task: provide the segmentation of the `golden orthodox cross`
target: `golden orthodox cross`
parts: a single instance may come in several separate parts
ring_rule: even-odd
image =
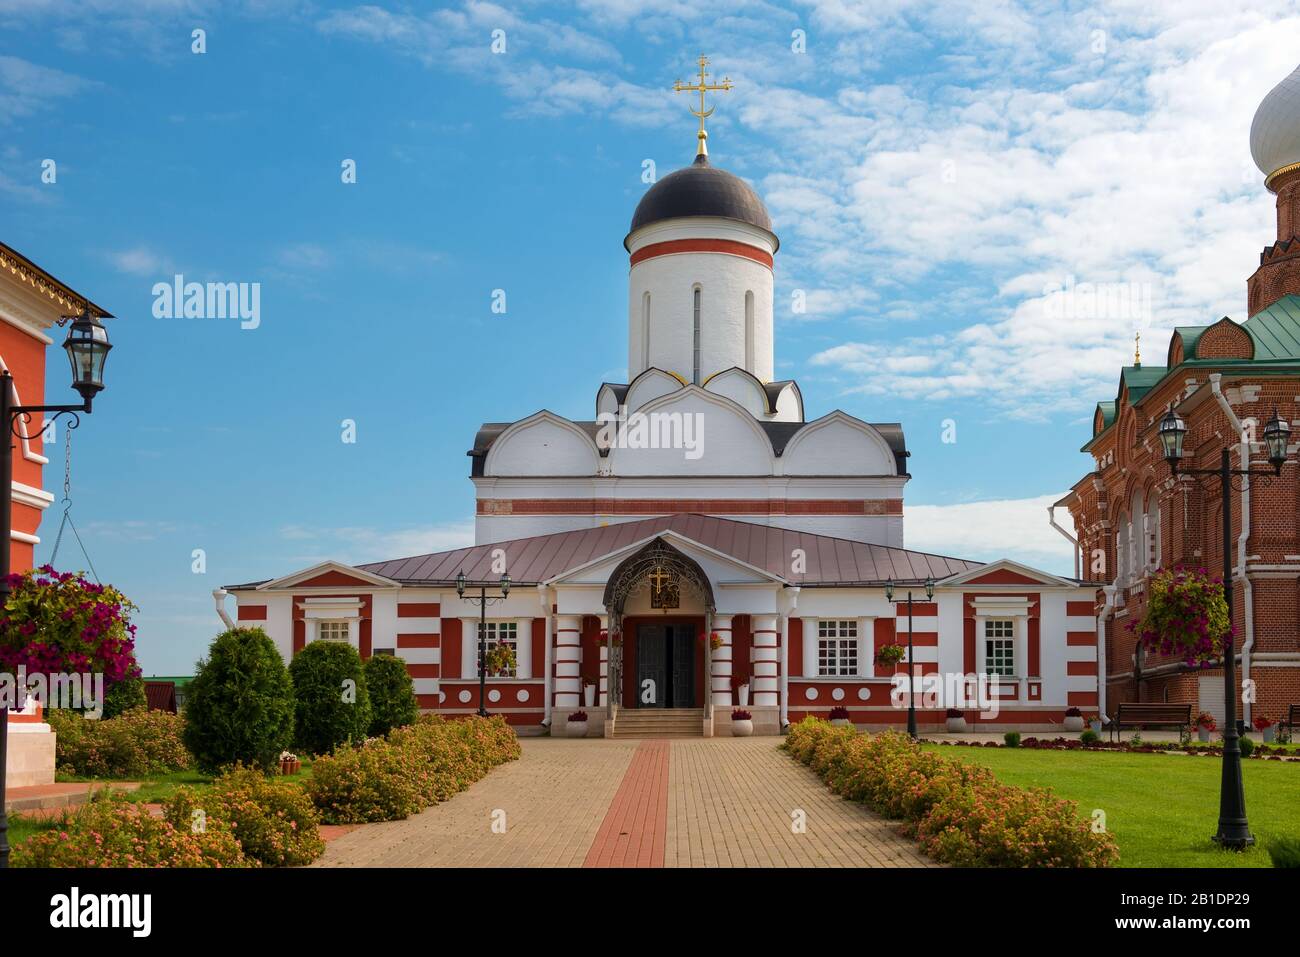
[[[706,68],[709,62],[707,57],[701,55],[698,60],[699,68],[699,83],[686,84],[679,80],[675,82],[673,89],[674,93],[691,92],[698,92],[700,99],[699,110],[692,109],[691,113],[699,118],[701,124],[697,135],[698,141],[697,156],[707,156],[705,119],[714,112],[714,107],[706,107],[705,92],[728,91],[732,89],[731,81],[726,77],[719,83],[711,84],[707,82],[708,75]]]
[[[672,576],[664,572],[661,566],[656,565],[652,573],[648,576],[654,587],[656,593],[662,592],[664,583],[672,580]]]

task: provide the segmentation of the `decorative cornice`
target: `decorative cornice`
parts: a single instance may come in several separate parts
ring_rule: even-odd
[[[1265,187],[1272,190],[1272,185],[1277,178],[1286,174],[1300,169],[1300,163],[1294,163],[1279,168],[1268,175],[1265,180]]]

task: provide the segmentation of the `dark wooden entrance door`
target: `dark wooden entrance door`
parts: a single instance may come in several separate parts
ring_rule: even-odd
[[[637,664],[634,706],[644,708],[679,708],[694,707],[695,662],[694,627],[689,624],[641,624],[637,631]]]

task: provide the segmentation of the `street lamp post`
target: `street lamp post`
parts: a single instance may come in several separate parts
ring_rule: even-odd
[[[908,613],[908,644],[907,649],[908,671],[908,734],[915,740],[919,737],[916,716],[914,696],[915,668],[913,650],[913,597],[910,588],[905,599],[898,599],[906,602]],[[886,581],[885,589],[886,599],[892,604],[896,603],[894,596],[894,585],[892,578]],[[925,582],[926,597],[928,602],[933,599],[935,584],[933,578],[927,578]]]
[[[1159,435],[1172,475],[1181,474],[1219,479],[1223,520],[1223,587],[1228,610],[1229,628],[1224,638],[1223,664],[1225,700],[1225,722],[1218,830],[1214,838],[1222,847],[1239,850],[1254,843],[1248,824],[1245,806],[1239,742],[1240,734],[1236,713],[1236,651],[1232,621],[1233,599],[1230,516],[1232,483],[1235,476],[1278,476],[1286,461],[1290,426],[1275,413],[1266,424],[1263,433],[1272,470],[1246,468],[1231,469],[1229,447],[1225,442],[1218,469],[1188,469],[1179,467],[1187,426],[1172,408],[1160,423]]]
[[[499,597],[489,597],[486,592],[487,584],[482,582],[467,587],[478,587],[479,595],[466,597],[467,582],[463,571],[457,574],[456,589],[460,599],[479,605],[481,611],[478,641],[479,701],[477,714],[481,717],[487,717],[486,700],[486,652],[487,648],[486,609],[488,605],[506,601],[512,583],[508,574],[503,574],[499,582],[501,593]]]
[[[0,427],[6,428],[9,434],[0,443],[0,612],[5,611],[10,593],[13,468],[13,439],[31,435],[26,428],[33,414],[51,414],[36,434],[43,434],[51,421],[62,415],[69,415],[68,429],[77,428],[80,413],[91,413],[93,397],[103,389],[103,367],[110,346],[106,329],[94,316],[88,303],[80,316],[63,318],[73,322],[63,346],[71,364],[73,388],[83,396],[81,405],[25,406],[15,404],[12,377],[7,369],[0,373]],[[0,868],[8,867],[7,815],[3,807],[7,785],[7,746],[10,701],[4,700],[0,702]],[[21,433],[17,430],[20,421],[24,427]]]

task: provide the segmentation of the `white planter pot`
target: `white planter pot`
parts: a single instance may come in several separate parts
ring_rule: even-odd
[[[596,685],[586,685],[584,688],[584,703],[586,708],[592,708],[595,704],[595,697],[597,689]]]
[[[753,723],[752,719],[739,719],[732,721],[732,732],[733,736],[747,737],[753,735]]]
[[[1197,731],[1198,741],[1204,743],[1210,742],[1211,738],[1211,732],[1209,729],[1198,727]]]
[[[1080,716],[1066,716],[1064,720],[1064,726],[1067,731],[1078,732],[1083,730],[1084,726],[1084,719]]]
[[[588,722],[568,722],[566,726],[566,736],[576,738],[581,738],[586,736],[588,729]]]
[[[1091,730],[1099,734],[1103,731],[1103,722],[1100,720],[1095,720],[1090,723]]]
[[[737,693],[738,695],[738,702],[740,707],[747,707],[749,703],[749,684],[739,686]]]
[[[831,719],[830,723],[834,726],[842,727],[850,725],[851,723],[850,719],[844,718]]]
[[[1273,743],[1276,739],[1276,725],[1271,725],[1261,730],[1264,743]]]
[[[969,730],[968,723],[964,717],[950,717],[946,719],[946,727],[949,732],[956,733],[964,733]]]

